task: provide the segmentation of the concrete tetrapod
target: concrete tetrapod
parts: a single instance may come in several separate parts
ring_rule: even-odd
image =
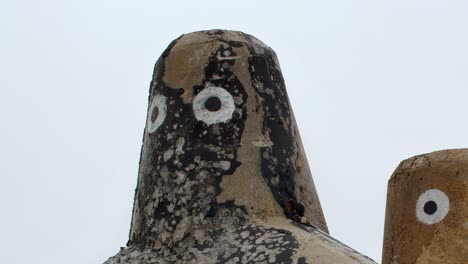
[[[128,247],[109,259],[106,263],[336,263],[375,263],[368,258],[330,237],[293,115],[277,58],[273,50],[254,37],[241,32],[216,30],[186,34],[172,42],[156,63],[150,90],[147,124],[145,129]]]
[[[439,151],[414,157],[401,162],[391,177],[388,184],[387,204],[382,264],[468,264],[468,149],[454,149]]]

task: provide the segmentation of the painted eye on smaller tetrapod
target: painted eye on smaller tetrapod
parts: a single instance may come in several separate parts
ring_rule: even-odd
[[[416,203],[416,217],[418,221],[424,224],[430,225],[438,223],[443,220],[449,211],[449,200],[447,195],[443,192],[437,189],[429,189],[422,193],[419,197]]]
[[[162,95],[158,94],[157,94],[153,97],[148,113],[147,126],[147,130],[149,134],[153,133],[160,127],[164,120],[166,116],[166,112],[167,108],[166,103],[166,97]]]
[[[204,122],[208,125],[229,121],[232,117],[232,115],[235,109],[234,100],[232,96],[228,91],[223,88],[219,87],[211,86],[204,89],[198,93],[194,99],[193,104],[193,109],[196,119]]]

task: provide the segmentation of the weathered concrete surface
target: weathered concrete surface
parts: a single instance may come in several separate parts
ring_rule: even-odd
[[[274,51],[252,36],[240,32],[213,30],[183,35],[168,47],[156,64],[150,91],[147,125],[145,130],[128,248],[106,262],[108,263],[374,263],[368,259],[326,235],[328,231],[290,105],[278,62]]]
[[[386,218],[382,264],[468,264],[468,149],[454,149],[435,152],[414,157],[401,162],[389,181],[388,186]]]
[[[146,248],[141,248],[133,246],[124,249],[105,263],[202,263],[206,264],[225,263],[281,263],[288,264],[292,263],[299,264],[352,264],[356,263],[369,264],[375,264],[376,262],[336,240],[318,229],[283,218],[275,217],[264,221],[255,221],[240,228],[233,228],[228,225],[223,227],[224,237],[211,244],[211,238],[203,238],[210,241],[211,246],[200,250],[193,247],[184,252],[179,252],[175,255],[162,258],[156,251]]]

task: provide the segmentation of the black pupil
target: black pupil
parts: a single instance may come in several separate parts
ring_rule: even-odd
[[[155,122],[156,118],[157,119],[159,112],[159,111],[158,107],[154,107],[151,114],[151,122]]]
[[[221,108],[221,102],[219,98],[217,97],[209,97],[205,102],[205,107],[207,110],[212,112],[217,111]]]
[[[437,210],[437,204],[433,201],[429,201],[425,203],[424,208],[424,212],[429,215],[430,215],[434,214]]]

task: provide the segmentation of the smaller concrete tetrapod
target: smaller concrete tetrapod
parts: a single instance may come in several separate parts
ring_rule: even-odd
[[[468,264],[468,149],[454,149],[435,152],[414,157],[401,162],[389,181],[388,188],[383,255],[382,264]]]

